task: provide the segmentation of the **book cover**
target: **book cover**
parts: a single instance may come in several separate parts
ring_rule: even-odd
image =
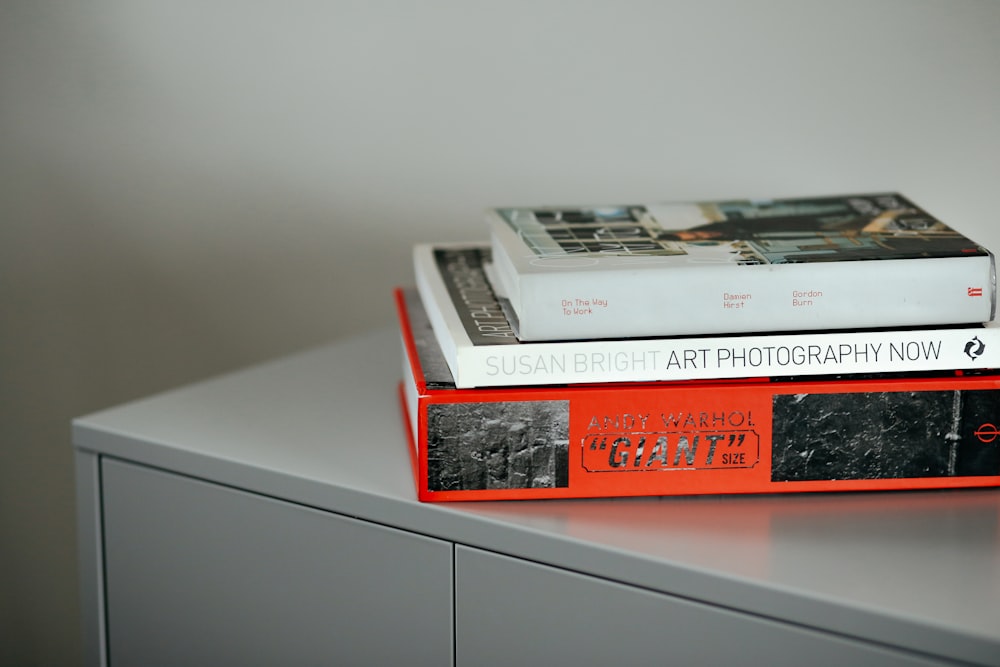
[[[488,246],[471,244],[421,245],[414,247],[414,264],[419,294],[457,388],[499,386],[690,380],[703,379],[899,373],[1000,368],[1000,325],[983,325],[821,332],[668,337],[529,342],[518,340],[483,270],[491,255]]]
[[[1000,376],[960,376],[824,381],[705,381],[540,387],[456,389],[429,323],[413,305],[415,293],[396,290],[403,351],[402,403],[414,449],[417,496],[423,501],[440,501],[849,491],[1000,486]]]
[[[497,292],[509,305],[512,323],[523,340],[545,340],[962,324],[992,321],[995,310],[995,271],[991,253],[897,193],[801,199],[749,200],[575,208],[504,208],[488,210]]]

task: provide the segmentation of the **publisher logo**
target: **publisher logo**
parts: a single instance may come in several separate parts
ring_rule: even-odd
[[[983,288],[979,287],[967,287],[967,295],[970,297],[983,297]]]
[[[983,443],[990,443],[1000,437],[1000,431],[993,423],[984,423],[974,432],[975,436]]]
[[[976,336],[975,336],[965,344],[964,353],[973,361],[980,357],[985,351],[985,344]]]

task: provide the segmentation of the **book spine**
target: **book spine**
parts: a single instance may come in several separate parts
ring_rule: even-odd
[[[650,256],[580,255],[536,256],[510,226],[494,216],[491,222],[491,244],[499,281],[516,314],[518,338],[531,341],[807,330],[946,325],[991,321],[995,312],[995,273],[993,256],[987,253],[946,257],[744,265],[739,263]]]
[[[485,276],[481,259],[482,248],[459,247],[439,252],[429,246],[418,246],[415,251],[415,267],[420,300],[411,300],[410,310],[426,314],[458,388],[495,386],[662,381],[705,379],[899,373],[1000,368],[1000,327],[923,328],[907,330],[692,337],[607,339],[594,341],[518,342]]]
[[[442,305],[452,303],[443,279],[437,269],[431,247],[424,245],[416,245],[413,252],[414,272],[417,290],[420,296],[424,311],[435,334],[444,357],[449,365],[452,374],[456,379],[462,374],[457,364],[458,348],[472,344],[464,333],[461,321],[454,309],[446,308]]]
[[[418,246],[414,255],[420,303],[414,302],[411,309],[426,313],[458,388],[471,387],[772,377],[923,372],[1000,368],[1000,326],[842,332],[818,332],[787,334],[656,338],[633,338],[553,342],[517,342],[503,315],[499,302],[490,289],[479,261],[479,249],[448,250],[442,265],[431,247]],[[449,272],[451,265],[464,267],[461,271]],[[454,294],[449,293],[447,281],[453,283]],[[457,308],[465,309],[466,323]],[[471,339],[470,327],[478,338]]]
[[[418,392],[416,430],[413,435],[418,457],[418,496],[427,501],[815,492],[1000,486],[1000,456],[997,445],[1000,434],[1000,382],[995,378],[964,378],[942,381],[758,384],[722,387],[673,385],[533,390],[442,390]]]
[[[908,330],[721,337],[626,339],[548,343],[528,343],[517,346],[464,346],[457,351],[456,385],[463,388],[497,386],[730,379],[773,377],[840,376],[856,374],[912,373],[939,371],[977,371],[1000,368],[1000,326],[947,329]]]
[[[841,263],[702,267],[624,273],[613,271],[575,271],[564,273],[531,273],[520,276],[519,338],[530,341],[642,336],[943,325],[990,321],[993,313],[991,257],[976,257]]]

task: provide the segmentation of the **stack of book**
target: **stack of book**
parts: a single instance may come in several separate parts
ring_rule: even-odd
[[[821,198],[581,208],[517,208],[488,210],[489,240],[482,243],[421,245],[414,248],[415,288],[398,288],[395,294],[403,345],[402,405],[412,438],[418,498],[431,501],[942,488],[1000,485],[1000,347],[993,254],[896,193]]]

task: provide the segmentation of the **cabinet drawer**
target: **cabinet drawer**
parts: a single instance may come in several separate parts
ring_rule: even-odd
[[[456,547],[456,664],[483,667],[529,664],[700,665],[831,665],[927,666],[946,664],[917,655],[686,599],[674,597],[476,549]]]
[[[452,659],[452,544],[437,540],[136,465],[103,459],[102,478],[109,664],[140,665],[431,664],[448,666]]]

